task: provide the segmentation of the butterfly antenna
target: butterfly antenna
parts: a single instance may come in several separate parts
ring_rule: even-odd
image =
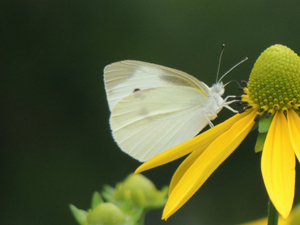
[[[220,68],[222,56],[225,48],[225,44],[223,44],[222,47],[219,59],[218,70],[217,71],[216,82],[218,82],[218,79]]]
[[[235,68],[247,60],[249,59],[246,57],[245,58],[235,65],[230,69],[223,75],[222,76],[217,82],[219,83],[225,76]]]
[[[240,89],[242,87],[238,81],[236,80],[232,80],[228,82],[223,86],[225,87],[229,84],[234,81],[234,83],[235,81],[238,85]]]

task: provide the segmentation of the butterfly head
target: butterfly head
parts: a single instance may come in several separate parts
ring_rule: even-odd
[[[220,81],[212,85],[211,90],[212,92],[218,94],[220,96],[222,96],[224,94],[225,90],[224,85],[222,81]]]

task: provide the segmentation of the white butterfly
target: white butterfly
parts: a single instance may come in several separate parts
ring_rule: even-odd
[[[211,120],[215,119],[220,110],[225,107],[236,113],[236,111],[227,105],[237,100],[227,101],[227,99],[234,96],[228,96],[224,99],[221,97],[225,90],[221,79],[241,62],[236,65],[227,72],[217,83],[213,84],[211,88],[191,75],[178,70],[154,64],[139,61],[129,60],[125,60],[107,65],[104,70],[104,78],[107,97],[109,106],[111,113],[110,120],[110,124],[113,136],[118,145],[123,151],[139,161],[146,161],[158,154],[170,148],[180,144],[192,138],[196,135],[208,124],[212,127]]]

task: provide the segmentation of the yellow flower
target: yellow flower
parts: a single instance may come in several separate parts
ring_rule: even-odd
[[[265,185],[270,198],[275,207],[283,218],[287,218],[290,213],[293,204],[295,184],[295,153],[299,160],[300,154],[300,119],[294,110],[298,111],[300,106],[300,57],[287,47],[280,45],[274,45],[265,50],[257,60],[250,75],[248,83],[241,98],[240,104],[246,104],[239,114],[235,115],[224,122],[197,136],[187,141],[160,154],[141,165],[135,172],[138,173],[167,163],[190,153],[176,171],[171,181],[168,201],[164,209],[162,219],[167,219],[189,200],[193,194],[197,191],[215,170],[239,145],[251,130],[256,122],[260,123],[261,119],[268,118],[270,126],[263,146],[261,162],[261,169]]]

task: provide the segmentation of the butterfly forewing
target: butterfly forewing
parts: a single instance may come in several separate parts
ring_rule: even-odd
[[[201,90],[208,95],[209,91],[209,87],[207,85],[188,74],[181,71],[166,67],[154,64],[138,61],[128,60],[113,63],[105,67],[104,72],[104,77],[107,96],[110,110],[111,112],[114,107],[120,100],[134,92],[135,92],[147,89],[168,86],[185,86],[197,88]]]

